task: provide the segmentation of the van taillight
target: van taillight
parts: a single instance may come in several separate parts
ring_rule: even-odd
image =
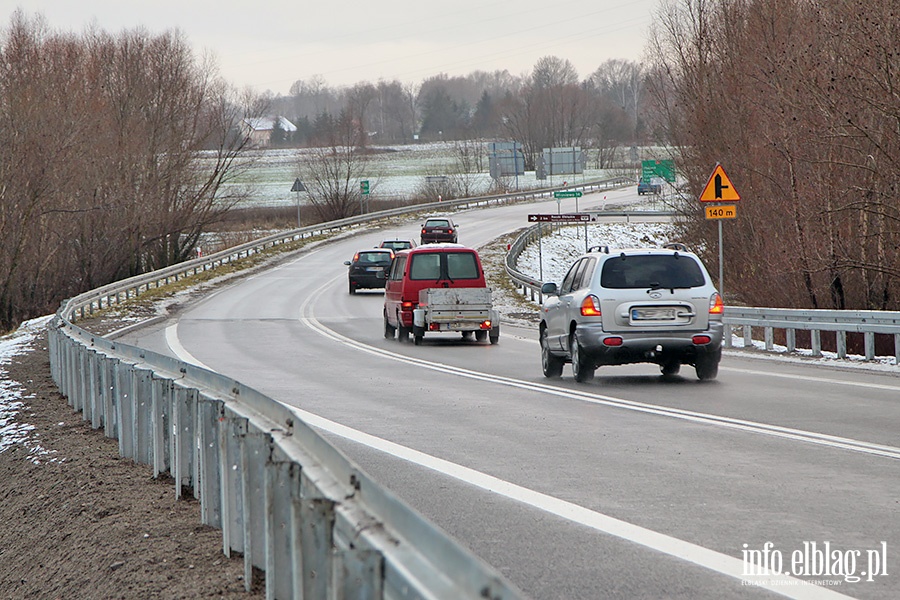
[[[583,301],[581,305],[581,316],[601,316],[601,313],[599,299],[593,295],[588,295]]]
[[[722,298],[718,292],[716,292],[710,297],[709,306],[709,314],[717,314],[721,315],[724,311],[724,304]]]
[[[404,310],[410,310],[415,308],[416,307],[416,303],[415,302],[407,301],[403,301],[401,304],[401,308]]]

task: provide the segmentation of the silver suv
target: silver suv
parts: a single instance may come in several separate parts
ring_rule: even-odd
[[[543,373],[547,377],[560,377],[566,362],[570,362],[575,380],[581,382],[591,380],[597,366],[639,363],[656,363],[664,375],[677,375],[682,364],[693,365],[700,380],[711,380],[716,377],[721,356],[723,302],[700,259],[680,244],[669,244],[662,248],[609,250],[606,246],[592,248],[572,265],[561,284],[546,283],[541,287],[545,299],[541,310],[540,337]]]

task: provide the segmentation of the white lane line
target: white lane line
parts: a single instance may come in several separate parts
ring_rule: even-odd
[[[694,564],[713,571],[797,600],[851,598],[828,589],[819,587],[786,575],[744,575],[746,566],[743,560],[670,536],[623,521],[596,511],[518,485],[455,463],[436,457],[342,425],[295,407],[288,407],[299,417],[312,426],[395,457],[469,484],[491,493],[503,496],[564,519]]]
[[[822,588],[783,574],[744,575],[746,566],[743,560],[641,527],[463,466],[418,451],[348,427],[295,407],[289,408],[312,426],[472,485],[489,492],[501,495],[567,520],[675,557],[719,573],[796,600],[837,599],[849,598],[830,589]],[[173,352],[182,360],[209,369],[185,349],[178,339],[176,323],[166,329],[166,340]],[[353,347],[365,352],[407,361],[431,368],[456,369],[445,365],[434,365],[421,360],[385,352],[362,344],[352,343]],[[300,318],[314,330],[341,343],[354,342],[326,328],[312,317]],[[301,314],[306,311],[313,296],[342,277],[332,280],[309,297],[301,307]],[[471,376],[478,376],[490,380],[490,376],[471,372]],[[529,382],[517,382],[527,387],[536,385]]]
[[[310,329],[341,344],[369,354],[449,374],[531,391],[536,391],[583,402],[614,407],[703,424],[722,427],[852,451],[900,460],[900,448],[837,436],[681,409],[665,407],[579,390],[573,390],[535,382],[505,377],[412,357],[367,345],[342,335],[324,325],[314,317],[309,315],[299,317]],[[321,290],[335,282],[336,278],[311,294],[300,307],[301,315],[308,312],[312,300]]]
[[[896,385],[862,382],[788,373],[774,373],[765,371],[724,366],[720,365],[719,370],[744,374],[812,382],[817,383],[839,385],[890,391],[900,391],[900,384]],[[539,341],[535,339],[516,336],[516,339],[520,339],[539,346]],[[746,358],[760,359],[767,358],[771,360],[779,360],[777,356],[767,357],[752,356]],[[728,355],[741,358],[740,351],[730,350]],[[793,361],[782,361],[788,364],[807,364]],[[893,375],[889,372],[870,371],[878,374]]]
[[[187,351],[181,344],[177,334],[177,322],[165,328],[165,339],[167,344],[171,350],[179,359],[212,372],[216,372],[214,370],[200,361]]]
[[[743,560],[670,536],[626,522],[604,514],[501,479],[346,426],[295,407],[287,405],[299,418],[311,426],[471,485],[490,493],[497,494],[567,520],[691,563],[724,575],[740,580],[796,600],[825,600],[850,598],[830,590],[813,585],[786,575],[744,575],[746,565]],[[185,350],[177,337],[177,322],[166,329],[166,340],[172,350],[181,360],[209,369]]]

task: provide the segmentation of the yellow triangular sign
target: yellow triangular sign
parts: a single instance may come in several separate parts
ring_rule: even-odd
[[[724,202],[739,201],[740,197],[721,165],[717,164],[699,198],[701,202]]]

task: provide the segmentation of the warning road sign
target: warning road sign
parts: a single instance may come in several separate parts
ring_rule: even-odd
[[[720,164],[717,164],[699,198],[701,202],[731,202],[740,200],[740,196],[736,190]]]

